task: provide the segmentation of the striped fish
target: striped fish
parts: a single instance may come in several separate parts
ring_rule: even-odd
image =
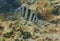
[[[30,21],[37,24],[38,26],[42,26],[46,21],[40,20],[40,19],[35,11],[33,11],[26,7],[22,6],[20,6],[20,7],[16,9],[15,13],[19,12],[20,14],[18,15],[22,15],[20,16],[24,17],[25,20]]]

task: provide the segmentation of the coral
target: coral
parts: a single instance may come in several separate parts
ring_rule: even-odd
[[[44,1],[37,1],[37,6],[36,11],[40,13],[38,14],[44,18],[42,19],[48,20],[48,21],[54,17],[54,14],[51,12],[55,9],[54,8],[50,3],[47,3],[50,1],[46,0],[47,1],[42,0]]]

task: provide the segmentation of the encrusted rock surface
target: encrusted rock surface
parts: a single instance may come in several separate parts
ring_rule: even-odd
[[[7,16],[7,18],[5,18],[4,16],[0,16],[0,41],[60,41],[60,7],[59,7],[60,5],[59,4],[60,4],[60,0],[59,1],[57,0],[56,2],[55,0],[51,1],[46,0],[46,2],[41,0],[35,0],[35,1],[31,2],[32,0],[31,1],[29,0],[28,2],[27,0],[21,0],[21,3],[23,3],[24,6],[27,6],[29,8],[37,12],[39,12],[39,14],[40,16],[43,16],[44,19],[45,20],[47,21],[46,23],[43,24],[43,25],[41,25],[41,27],[38,26],[37,24],[34,24],[33,22],[27,21],[26,20],[25,21],[23,17],[20,17],[20,15],[16,14],[16,16],[12,15],[12,16]],[[48,18],[51,17],[51,19]],[[48,5],[46,6],[46,4]],[[55,13],[57,14],[55,15]],[[40,3],[40,2],[42,2]],[[37,7],[39,7],[37,8]],[[58,10],[56,11],[56,10]],[[16,16],[18,16],[16,17]],[[47,18],[45,19],[45,18]],[[45,2],[45,3],[44,3]],[[42,5],[41,5],[42,4]],[[56,12],[57,12],[57,13]],[[52,17],[51,16],[52,16]],[[47,20],[48,20],[48,21]]]
[[[3,27],[5,27],[1,30],[0,31],[0,41],[60,41],[60,24],[56,23],[58,24],[54,24],[46,22],[43,26],[39,27],[35,24],[29,21],[27,21],[22,18],[18,19],[20,20],[13,21],[9,21],[5,22],[7,21],[0,22],[0,27],[1,25],[0,30],[2,26]]]

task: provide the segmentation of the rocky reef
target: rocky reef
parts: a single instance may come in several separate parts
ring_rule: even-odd
[[[18,20],[13,21],[9,20],[11,21],[6,21],[0,22],[0,41],[60,41],[60,24],[56,23],[58,24],[54,24],[46,22],[45,24],[40,27],[33,23],[29,21],[24,20],[24,18],[20,17],[20,19]]]
[[[23,5],[32,10],[37,12],[40,17],[42,20],[46,21],[43,25],[39,26],[36,24],[30,21],[25,20],[23,17],[18,14],[18,12],[15,14],[14,10],[15,11],[14,9],[13,14],[10,10],[10,12],[7,12],[7,14],[3,13],[0,13],[0,41],[60,41],[60,0],[17,0],[17,2],[21,5]],[[4,2],[3,0],[0,0],[0,2],[2,4],[1,2]],[[4,1],[6,2],[7,1],[9,0]],[[10,2],[11,2],[11,1],[10,0]],[[14,0],[14,2],[15,2],[15,1]],[[9,4],[10,4],[10,3],[9,2]],[[6,8],[5,7],[5,9],[6,9]],[[1,9],[1,11],[2,11],[2,10]]]

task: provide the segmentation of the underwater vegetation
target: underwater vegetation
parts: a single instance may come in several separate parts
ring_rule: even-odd
[[[0,15],[0,21],[5,21],[7,19],[5,17]]]

